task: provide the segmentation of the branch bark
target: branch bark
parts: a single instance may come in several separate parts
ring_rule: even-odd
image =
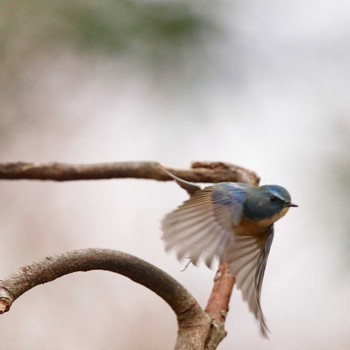
[[[152,179],[160,181],[168,181],[173,179],[161,169],[160,163],[155,162],[127,162],[92,164],[74,164],[54,163],[38,164],[32,163],[18,162],[16,163],[0,163],[0,180],[41,180],[62,181],[85,180],[95,180],[125,178]],[[243,182],[257,185],[259,181],[258,176],[253,172],[235,165],[219,162],[193,162],[191,170],[177,169],[166,167],[162,167],[175,175],[185,180],[193,182]]]
[[[206,307],[205,312],[211,317],[212,321],[211,331],[212,333],[208,338],[207,346],[206,350],[212,350],[216,349],[220,342],[226,337],[227,333],[225,329],[225,322],[229,309],[229,304],[235,282],[235,277],[230,274],[229,265],[223,262],[219,267],[214,280],[213,288]]]
[[[163,299],[174,311],[178,319],[179,329],[176,350],[185,350],[189,349],[202,350],[206,343],[210,327],[211,319],[202,309],[194,298],[183,286],[170,276],[158,268],[136,257],[125,253],[107,249],[91,249],[77,250],[45,258],[24,266],[4,280],[0,281],[0,313],[7,312],[15,300],[23,294],[38,285],[46,283],[68,274],[79,271],[104,270],[121,274],[151,290]]]

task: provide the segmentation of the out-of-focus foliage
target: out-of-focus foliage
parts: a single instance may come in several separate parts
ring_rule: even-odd
[[[152,64],[158,64],[157,59],[161,59],[163,55],[181,56],[184,50],[197,49],[206,31],[214,29],[201,9],[191,3],[181,2],[158,2],[127,0],[91,1],[45,1],[39,0],[33,1],[17,0],[2,2],[0,16],[0,45],[3,58],[13,58],[14,54],[20,59],[42,48],[46,50],[50,48],[69,45],[74,49],[107,54],[126,53],[131,55],[135,58],[148,61],[152,57]]]
[[[0,112],[0,130],[5,136],[10,134],[9,128],[18,120],[30,118],[28,111],[28,100],[33,102],[30,92],[36,89],[39,79],[34,75],[48,67],[48,62],[60,62],[61,57],[79,56],[83,65],[90,61],[94,65],[103,65],[103,59],[108,60],[108,64],[116,65],[120,60],[127,63],[124,68],[131,69],[133,64],[170,85],[180,76],[192,70],[191,66],[197,69],[206,56],[203,52],[207,46],[209,33],[216,33],[216,27],[213,20],[209,20],[210,6],[181,1],[138,1],[134,0],[78,1],[15,0],[1,2],[0,21],[0,82],[1,86],[0,101],[2,108]]]

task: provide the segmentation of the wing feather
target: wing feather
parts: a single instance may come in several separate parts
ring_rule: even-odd
[[[221,259],[234,238],[232,231],[231,212],[231,208],[228,206],[217,207],[213,201],[213,187],[211,186],[197,192],[177,209],[166,216],[162,223],[163,235],[166,250],[175,249],[180,260],[187,255],[191,258],[192,262],[197,263],[201,257],[209,267],[216,257]]]
[[[264,336],[268,337],[269,330],[267,326],[266,320],[262,310],[260,302],[263,279],[267,263],[269,253],[273,239],[273,229],[271,228],[264,234],[258,237],[252,236],[237,237],[225,256],[225,260],[229,262],[231,271],[236,277],[236,284],[238,289],[241,289],[244,301],[247,301],[249,308],[259,322],[261,331]]]

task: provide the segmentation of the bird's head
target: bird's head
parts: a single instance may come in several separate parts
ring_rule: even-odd
[[[244,205],[244,215],[250,219],[255,221],[258,220],[270,219],[271,217],[272,222],[276,221],[280,218],[285,215],[290,207],[298,207],[291,202],[291,197],[287,190],[281,186],[275,185],[265,185],[258,187],[252,188],[247,195],[247,198]]]

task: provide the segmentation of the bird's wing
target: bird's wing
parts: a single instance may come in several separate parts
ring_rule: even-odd
[[[245,185],[241,184],[223,183],[205,188],[194,193],[191,198],[186,201],[178,208],[166,216],[162,222],[163,236],[166,250],[176,249],[179,261],[186,256],[190,258],[195,265],[201,257],[203,259],[209,268],[216,256],[221,260],[225,256],[227,249],[234,241],[233,226],[240,221],[245,195]]]
[[[236,276],[236,287],[242,290],[243,299],[248,303],[250,311],[254,314],[260,324],[260,328],[263,336],[268,337],[269,330],[260,304],[260,299],[264,274],[266,267],[271,245],[273,240],[273,226],[267,232],[260,236],[236,236],[234,241],[228,249],[224,258],[230,265],[231,273]]]

